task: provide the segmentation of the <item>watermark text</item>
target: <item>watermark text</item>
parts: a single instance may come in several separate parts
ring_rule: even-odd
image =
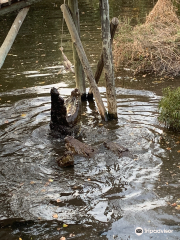
[[[144,233],[145,234],[169,234],[173,233],[173,230],[167,229],[148,229],[144,228],[144,229],[140,227],[137,227],[135,230],[136,235],[140,236],[141,235]]]

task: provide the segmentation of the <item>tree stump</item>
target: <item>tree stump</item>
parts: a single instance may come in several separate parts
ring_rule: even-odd
[[[78,134],[80,130],[80,125],[78,124],[81,116],[81,97],[79,92],[77,88],[71,92],[71,96],[65,101],[60,95],[57,89],[52,87],[51,92],[51,116],[50,129],[54,132],[60,133],[61,135],[65,136],[70,135],[74,135],[74,136],[78,135]]]

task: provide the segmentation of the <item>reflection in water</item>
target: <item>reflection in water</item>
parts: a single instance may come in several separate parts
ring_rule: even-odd
[[[64,98],[68,97],[75,86],[74,79],[71,73],[56,75],[62,67],[59,49],[60,39],[61,14],[59,8],[59,0],[52,4],[49,0],[33,6],[26,21],[26,28],[22,28],[17,39],[5,64],[0,73],[0,139],[0,187],[1,196],[0,201],[0,239],[50,239],[54,240],[64,236],[68,239],[70,234],[75,234],[75,239],[136,239],[135,228],[139,226],[145,229],[173,229],[173,234],[159,234],[158,239],[179,239],[179,211],[167,204],[177,202],[179,198],[179,137],[169,132],[165,133],[157,121],[158,111],[158,103],[163,85],[174,84],[173,79],[162,82],[149,78],[145,79],[129,77],[127,71],[116,74],[118,113],[118,121],[102,122],[94,102],[87,102],[82,105],[82,133],[79,140],[97,146],[98,152],[94,158],[87,159],[81,156],[76,156],[74,168],[61,169],[57,164],[56,159],[64,153],[64,141],[51,135],[49,128],[50,114],[50,87],[57,87]],[[101,50],[98,5],[97,1],[87,1],[80,1],[81,31],[82,38],[90,61],[94,70]],[[132,10],[139,6],[137,1],[110,1],[112,15],[116,16],[124,12],[128,17],[132,12],[139,13],[143,17],[151,1],[143,1],[138,10]],[[114,141],[129,149],[130,155],[120,157],[106,149],[102,143],[107,140]],[[66,28],[64,42],[68,59],[72,60],[72,54],[70,38]],[[100,90],[103,100],[107,104],[104,84],[102,78]],[[2,23],[7,27],[0,31],[2,38],[13,14]],[[156,239],[156,235],[144,234],[143,239]],[[69,225],[66,229],[62,227],[63,222]],[[54,218],[54,214],[59,215]]]

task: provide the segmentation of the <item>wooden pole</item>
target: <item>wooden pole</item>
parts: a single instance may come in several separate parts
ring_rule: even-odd
[[[100,59],[97,65],[95,76],[95,80],[98,85],[99,81],[99,80],[101,76],[104,66],[103,56],[103,52],[102,51]],[[114,17],[111,22],[110,26],[111,38],[111,45],[112,45],[116,30],[119,24],[119,20],[115,17]],[[88,95],[88,99],[92,99],[93,97],[92,91],[90,88]]]
[[[86,91],[85,80],[85,76],[81,62],[78,56],[78,54],[74,45],[73,43],[73,55],[75,70],[76,88],[78,88],[82,99],[86,99]],[[68,5],[71,12],[72,17],[78,33],[80,38],[80,32],[79,17],[78,0],[68,0]]]
[[[92,89],[97,105],[99,112],[102,118],[106,121],[107,121],[107,115],[102,99],[97,86],[89,63],[82,44],[72,18],[68,8],[64,3],[62,6],[61,4],[61,9],[68,28],[71,35],[72,41],[74,45],[75,46],[80,60],[83,67],[85,73]]]
[[[9,51],[10,50],[13,43],[23,22],[29,10],[29,7],[26,8],[22,9],[18,14],[13,24],[12,25],[11,29],[9,31],[7,36],[2,45],[0,49],[0,70],[2,66]]]
[[[4,15],[13,11],[17,11],[18,10],[29,6],[33,4],[39,2],[37,1],[42,1],[40,0],[25,0],[27,1],[22,1],[16,2],[12,1],[10,6],[4,6],[4,4],[1,5],[0,12],[0,16]]]
[[[103,49],[103,55],[104,67],[106,83],[106,93],[107,97],[108,113],[109,117],[113,119],[117,119],[117,108],[116,95],[114,77],[113,65],[112,52],[111,38],[110,31],[109,12],[109,4],[108,0],[99,0],[100,4],[101,18],[102,31]]]

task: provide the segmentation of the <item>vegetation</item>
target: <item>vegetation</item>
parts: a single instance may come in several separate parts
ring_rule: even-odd
[[[180,131],[180,87],[178,87],[178,88],[174,90],[170,88],[167,88],[163,90],[163,97],[159,103],[160,114],[158,119],[160,120],[158,121],[165,123],[167,127],[171,129],[176,131]]]
[[[122,22],[119,26],[119,32],[116,38],[115,43],[114,51],[115,63],[116,67],[122,66],[124,65],[129,67],[133,70],[135,74],[142,73],[153,73],[157,75],[170,75],[176,76],[180,75],[180,21],[177,16],[172,2],[169,0],[158,0],[156,5],[146,18],[146,23],[133,27],[127,22]]]

